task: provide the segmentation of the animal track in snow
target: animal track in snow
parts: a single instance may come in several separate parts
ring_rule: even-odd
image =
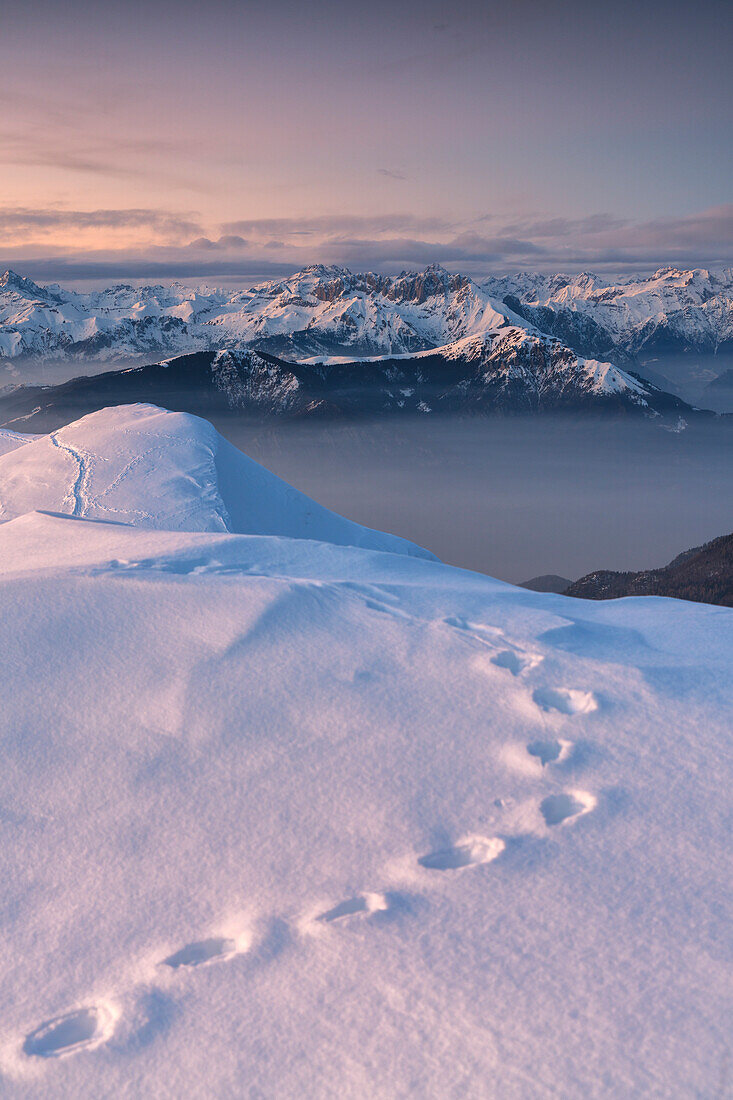
[[[528,754],[539,759],[540,763],[544,766],[550,763],[560,763],[568,757],[572,749],[572,742],[562,739],[537,740],[527,745]]]
[[[48,1058],[65,1056],[86,1049],[93,1049],[108,1039],[114,1030],[115,1016],[109,1008],[99,1005],[78,1009],[48,1021],[27,1036],[23,1045],[23,1050],[26,1055]]]
[[[597,804],[596,798],[587,792],[573,791],[548,796],[540,804],[540,810],[548,826],[553,826],[561,824],[591,811]]]
[[[163,960],[163,964],[175,969],[186,967],[193,967],[230,958],[237,953],[238,948],[236,940],[226,937],[215,937],[190,943]]]
[[[458,870],[490,862],[498,857],[505,848],[505,842],[499,838],[487,838],[479,836],[470,836],[449,848],[437,850],[419,858],[417,863],[425,869],[445,871],[450,870]]]
[[[593,693],[575,689],[557,688],[539,688],[534,691],[533,700],[540,708],[546,711],[557,711],[566,715],[573,715],[590,713],[598,709],[598,701]]]
[[[523,672],[534,668],[544,659],[540,655],[514,650],[504,650],[491,658],[491,662],[495,665],[501,668],[508,669],[514,676],[518,676]]]
[[[366,893],[343,901],[332,908],[322,913],[315,918],[317,922],[326,923],[331,923],[351,917],[362,916],[368,916],[376,912],[385,911],[388,907],[387,899],[381,893]]]

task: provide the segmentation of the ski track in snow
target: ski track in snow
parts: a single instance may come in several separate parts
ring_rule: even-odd
[[[167,454],[173,447],[198,448],[201,442],[193,437],[170,437],[166,442],[136,453],[117,475],[94,499],[93,504],[111,514],[128,515],[135,515],[152,523],[155,517],[149,512],[131,508],[118,508],[103,502],[104,498],[112,493],[134,473],[136,469],[154,456]],[[214,449],[209,449],[210,467],[208,483],[200,487],[215,497],[215,509],[221,520],[224,530],[230,530],[231,522],[226,508],[217,489],[217,475]],[[198,503],[181,512],[176,517],[179,523],[185,522],[186,518],[197,510]],[[131,437],[135,434],[128,429],[122,429],[120,433]]]
[[[113,1036],[120,1013],[109,1004],[102,1001],[76,1008],[42,1023],[25,1036],[21,1047],[26,1057],[44,1059],[64,1057],[100,1047]],[[413,877],[416,872],[426,890],[431,882],[487,866],[507,853],[507,840],[500,836],[485,836],[468,834],[452,844],[409,859]],[[326,931],[324,926],[350,927],[389,912],[398,896],[386,890],[351,895],[326,907],[320,907],[298,923],[302,932]],[[173,971],[173,977],[216,963],[230,962],[251,951],[250,937],[209,936],[186,944],[160,960],[156,969]],[[595,809],[598,803],[596,796],[586,791],[571,789],[555,791],[537,800],[537,814],[548,830],[571,825]],[[476,624],[449,618],[438,623],[468,632],[478,631],[478,641],[487,644],[487,636],[505,647],[491,660],[492,664],[516,677],[538,666],[543,659],[541,655],[527,652],[507,641],[502,630],[487,624]],[[591,713],[599,707],[593,692],[561,688],[538,688],[531,694],[540,718],[549,710],[570,717]],[[573,742],[559,738],[531,741],[526,747],[527,754],[540,763],[543,774],[549,766],[563,762],[573,751]],[[346,583],[346,587],[357,589],[365,604],[373,610],[400,618],[414,618],[364,593],[364,587]],[[77,482],[84,477],[85,468],[79,458],[80,470]],[[523,836],[515,834],[510,839],[515,842]],[[76,489],[80,502],[86,498]]]

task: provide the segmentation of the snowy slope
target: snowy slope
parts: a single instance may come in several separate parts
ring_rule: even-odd
[[[13,451],[38,437],[31,434],[14,432],[4,428],[0,428],[0,457],[5,454]]]
[[[492,278],[481,284],[485,293],[516,306],[521,303],[523,316],[532,323],[564,340],[579,351],[590,349],[604,354],[630,356],[650,351],[703,351],[716,352],[733,347],[733,268],[713,272],[703,269],[684,270],[663,267],[650,276],[613,284],[587,272],[574,276],[530,274]]]
[[[141,404],[103,410],[45,436],[15,436],[27,444],[0,457],[0,523],[37,509],[166,530],[211,531],[277,535],[426,556],[427,552],[402,539],[364,528],[328,511],[252,461],[223,439],[206,420]]]
[[[574,1097],[724,1095],[728,1084],[730,736],[733,617],[724,609],[653,599],[597,604],[534,593],[413,556],[351,547],[284,536],[274,493],[275,535],[267,532],[266,486],[259,466],[241,464],[237,492],[263,498],[258,534],[230,534],[217,524],[207,484],[178,488],[143,459],[159,431],[164,452],[183,421],[192,440],[176,450],[182,478],[198,482],[204,436],[198,422],[142,408],[89,417],[61,432],[61,442],[95,456],[93,486],[107,462],[117,477],[120,447],[137,448],[143,460],[127,472],[124,506],[133,525],[27,512],[0,526],[0,615],[3,706],[0,710],[0,922],[6,963],[0,972],[0,1092],[7,1097]],[[211,520],[209,528],[187,531],[159,497],[165,484]],[[25,507],[46,507],[50,484],[41,484],[42,463],[28,462]],[[67,459],[65,500],[76,499],[78,469]],[[9,456],[27,460],[42,439]]]

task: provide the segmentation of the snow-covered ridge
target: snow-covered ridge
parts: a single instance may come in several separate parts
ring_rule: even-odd
[[[46,436],[17,435],[3,430],[0,436],[0,468],[0,523],[40,510],[82,518],[111,521],[144,528],[177,531],[209,531],[308,539],[391,552],[431,556],[403,539],[367,529],[326,510],[248,458],[221,437],[206,420],[184,413],[174,413],[150,405],[138,404],[101,410]]]
[[[281,361],[332,367],[357,360],[368,363],[436,355],[467,367],[485,365],[484,383],[470,382],[472,399],[485,406],[537,410],[621,395],[640,406],[649,404],[650,392],[627,373],[597,356],[583,357],[462,275],[453,275],[436,265],[397,277],[353,274],[345,269],[317,265],[287,278],[227,296],[216,292],[188,294],[181,288],[119,286],[87,296],[86,308],[97,312],[84,318],[81,295],[66,300],[58,287],[41,288],[17,277],[5,276],[6,292],[16,313],[14,336],[6,345],[20,355],[25,332],[33,346],[36,335],[48,354],[131,356],[140,342],[152,352],[156,341],[173,350],[215,350],[212,372],[232,406],[281,413],[330,401],[328,392],[310,400],[304,396],[307,387],[285,365],[271,366],[254,349],[276,355]],[[436,403],[419,394],[411,404],[385,386],[383,406],[430,411]],[[54,346],[50,327],[38,336],[37,323],[47,323],[54,310],[63,317],[59,339]],[[245,350],[257,372],[236,369]],[[458,372],[448,389],[470,385]],[[79,340],[71,341],[75,324]],[[402,388],[414,388],[409,377]]]
[[[587,271],[576,276],[529,273],[488,279],[481,285],[486,293],[522,307],[522,315],[533,323],[559,336],[578,350],[593,346],[604,351],[632,357],[644,351],[716,351],[733,349],[733,268],[724,268],[714,272],[706,269],[682,270],[668,267],[660,269],[650,276],[611,283]]]
[[[660,270],[652,277],[610,286],[589,272],[575,277],[524,274],[490,279],[480,285],[465,275],[449,273],[437,265],[395,277],[315,265],[284,279],[267,281],[243,292],[155,285],[135,287],[123,284],[84,294],[65,290],[57,285],[42,287],[10,271],[0,278],[0,358],[93,359],[112,360],[133,359],[207,349],[240,349],[253,346],[294,361],[317,356],[361,357],[415,353],[495,331],[503,323],[525,325],[557,336],[579,353],[592,358],[627,356],[664,341],[675,347],[720,349],[733,339],[733,272]],[[514,302],[522,315],[512,312]]]
[[[147,405],[95,413],[44,438],[2,436],[14,448],[0,459],[0,662],[0,913],[6,964],[0,970],[0,1094],[11,1099],[113,1096],[440,1097],[568,1098],[714,1096],[725,1088],[728,1063],[731,758],[733,615],[728,609],[661,599],[631,599],[601,604],[527,591],[411,553],[409,543],[345,523],[229,449],[206,422]]]
[[[447,358],[504,365],[508,381],[511,377],[512,368],[540,357],[546,362],[559,368],[556,373],[564,377],[565,385],[578,384],[597,396],[626,395],[630,401],[645,404],[651,396],[650,388],[626,371],[609,363],[577,356],[557,340],[542,333],[513,326],[492,334],[496,339],[487,340],[484,335],[468,337],[436,350]],[[549,371],[546,381],[549,386],[554,382]]]

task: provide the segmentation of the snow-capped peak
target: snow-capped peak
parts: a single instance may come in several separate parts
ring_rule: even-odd
[[[11,269],[7,269],[0,278],[0,291],[14,292],[30,299],[38,298],[42,299],[48,297],[48,292],[40,287],[30,279],[20,275]]]
[[[641,349],[656,346],[717,350],[733,340],[733,270],[659,268],[652,276],[613,283],[587,271],[574,276],[527,273],[488,279],[480,285],[465,274],[450,272],[439,264],[393,276],[371,272],[355,273],[340,265],[313,264],[285,278],[265,281],[245,291],[232,292],[171,286],[119,284],[104,290],[85,293],[43,288],[11,271],[0,280],[0,358],[124,359],[169,355],[196,350],[257,348],[291,360],[333,355],[356,358],[405,354],[439,348],[495,328],[494,314],[503,314],[509,324],[558,337],[581,356],[623,364]]]

